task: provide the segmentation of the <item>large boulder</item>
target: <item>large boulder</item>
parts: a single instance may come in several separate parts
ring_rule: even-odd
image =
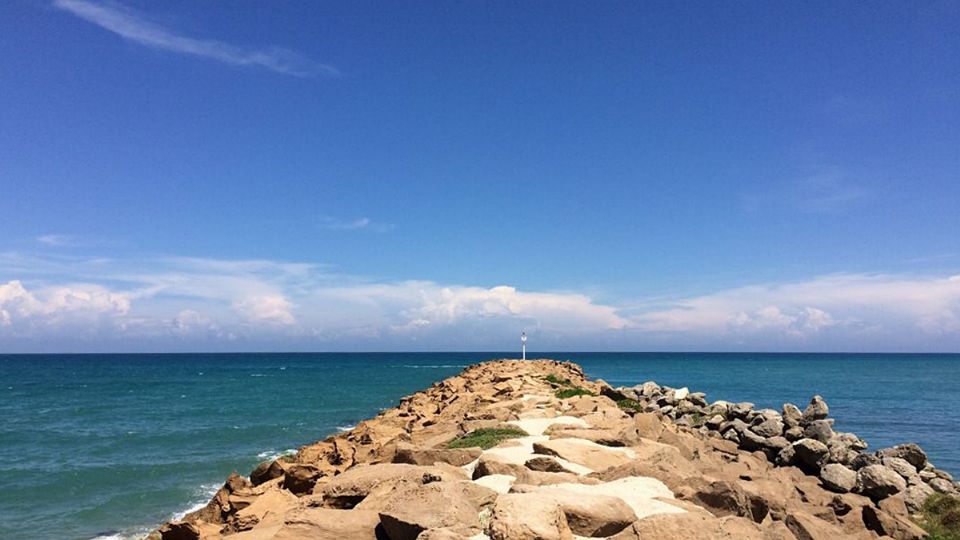
[[[829,413],[829,408],[821,396],[815,395],[805,409],[802,415],[802,422],[807,423],[817,420],[825,419]]]
[[[917,445],[912,442],[907,444],[899,445],[892,448],[884,449],[879,452],[882,456],[901,458],[914,466],[917,471],[922,470],[927,462],[927,457],[924,451]]]
[[[908,485],[904,493],[904,501],[909,512],[916,513],[921,511],[926,500],[936,492],[928,485],[922,482]]]
[[[857,482],[857,473],[842,464],[835,463],[831,463],[826,465],[821,469],[820,474],[821,482],[826,489],[839,493],[845,493],[853,490]]]
[[[706,508],[713,514],[719,517],[730,516],[753,517],[750,497],[737,484],[721,480],[712,482],[696,490],[690,499],[700,506]]]
[[[386,482],[408,482],[424,484],[440,481],[463,480],[467,479],[466,472],[459,468],[431,466],[419,466],[407,464],[378,464],[354,467],[331,479],[320,488],[324,504],[329,507],[349,509],[357,505],[375,488]]]
[[[787,537],[769,535],[759,526],[748,519],[734,516],[719,518],[702,513],[688,512],[681,514],[668,514],[656,515],[639,520],[618,534],[610,537],[609,540],[686,539],[787,540]],[[795,540],[791,536],[788,540]]]
[[[444,463],[455,466],[463,466],[479,458],[482,450],[478,448],[459,448],[455,449],[437,448],[431,448],[423,449],[410,446],[404,446],[398,448],[392,460],[395,463],[403,463],[417,465],[433,465],[437,463]]]
[[[860,469],[857,474],[857,480],[856,491],[875,499],[882,499],[903,491],[906,489],[906,481],[898,474],[894,471],[882,465],[870,465]]]
[[[493,504],[497,497],[496,492],[468,481],[451,481],[425,484],[407,484],[395,490],[379,511],[381,525],[391,540],[415,540],[423,531],[433,528],[448,528],[462,532],[478,532],[481,526],[478,516],[481,509]]]
[[[781,436],[784,429],[784,423],[778,418],[772,418],[763,421],[759,424],[752,427],[751,430],[758,435],[765,438]]]
[[[804,436],[808,438],[814,439],[827,444],[833,437],[834,433],[832,428],[833,420],[825,419],[809,421],[804,430]]]
[[[804,438],[792,444],[796,457],[796,463],[809,472],[818,472],[827,462],[829,455],[829,449],[823,442],[808,438]]]
[[[500,495],[493,507],[489,526],[487,531],[491,540],[572,540],[573,536],[564,513],[558,503],[550,498],[532,497],[528,494],[519,493]]]
[[[311,493],[317,481],[320,477],[321,473],[319,469],[313,465],[301,464],[293,464],[285,470],[282,486],[286,489],[295,494],[301,495]]]
[[[279,460],[261,462],[251,473],[249,477],[253,486],[258,486],[270,480],[284,476],[286,468],[290,465]]]
[[[782,409],[782,417],[784,424],[788,427],[799,427],[802,420],[802,413],[798,407],[791,403],[784,403]]]
[[[620,497],[600,494],[587,495],[559,487],[540,487],[523,495],[529,499],[552,500],[561,508],[570,529],[575,535],[590,537],[607,537],[619,532],[637,520],[637,515]]]
[[[895,540],[920,540],[927,537],[926,532],[915,524],[905,517],[895,515],[871,506],[864,506],[862,509],[862,519],[866,528],[877,533],[878,535],[891,537]]]
[[[915,467],[911,464],[902,458],[886,456],[883,456],[881,462],[884,466],[896,472],[906,480],[919,476]]]
[[[258,528],[254,529],[252,538],[268,538],[272,540],[300,540],[308,538],[312,540],[379,540],[383,538],[383,534],[378,534],[380,519],[376,512],[357,510],[343,510],[323,508],[305,508],[288,515],[274,535],[267,537],[257,536]],[[246,535],[251,533],[241,533]]]
[[[625,464],[632,460],[632,451],[626,449],[606,447],[592,442],[580,439],[554,439],[533,444],[534,453],[556,456],[596,471]]]
[[[159,528],[159,533],[162,540],[199,540],[201,536],[200,530],[194,524],[183,522],[171,522],[165,524]]]
[[[798,540],[834,540],[845,536],[842,531],[832,524],[807,513],[800,511],[794,511],[787,515],[784,521],[787,527]]]

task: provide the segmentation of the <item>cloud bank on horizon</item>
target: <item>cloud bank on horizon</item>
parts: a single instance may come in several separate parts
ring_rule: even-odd
[[[695,296],[637,301],[631,304],[606,303],[582,293],[567,291],[524,291],[508,285],[486,287],[418,280],[386,281],[337,274],[324,265],[256,260],[228,260],[176,257],[137,259],[73,258],[5,253],[0,259],[0,300],[0,340],[7,352],[64,350],[487,350],[512,348],[521,329],[527,332],[538,349],[689,350],[693,349],[819,351],[844,350],[881,351],[948,351],[960,349],[960,276],[914,276],[883,274],[836,274],[787,283],[751,285]]]

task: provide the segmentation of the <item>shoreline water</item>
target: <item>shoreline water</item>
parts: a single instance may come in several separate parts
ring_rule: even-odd
[[[494,354],[442,354],[352,355],[180,355],[82,356],[32,356],[12,365],[9,356],[0,357],[0,366],[10,387],[0,404],[11,421],[0,437],[8,451],[6,475],[32,505],[58,510],[44,519],[14,533],[21,538],[63,537],[87,540],[99,531],[140,529],[200,502],[202,486],[221,481],[231,470],[248,473],[265,450],[282,450],[334,433],[397,403],[396,399]],[[826,396],[842,430],[857,432],[879,447],[919,439],[937,466],[955,472],[958,460],[946,453],[960,446],[955,418],[938,419],[936,412],[956,407],[950,382],[957,380],[960,355],[869,355],[603,354],[559,353],[554,356],[579,362],[589,374],[617,385],[636,384],[648,379],[707,391],[711,398],[754,401],[760,406],[777,406],[784,401],[802,402],[815,392]],[[51,493],[24,483],[35,477],[36,486],[63,466],[58,456],[75,453],[79,467],[102,466],[127,484],[99,484],[86,480],[91,505],[77,512],[74,500],[50,498]],[[3,506],[29,523],[31,508],[18,501]],[[123,462],[169,464],[150,468],[131,468]],[[160,474],[166,485],[142,480]],[[109,515],[131,520],[122,528]],[[167,420],[151,411],[166,411]],[[121,465],[108,465],[115,455]],[[863,371],[865,361],[876,367]],[[115,428],[103,423],[119,420]]]

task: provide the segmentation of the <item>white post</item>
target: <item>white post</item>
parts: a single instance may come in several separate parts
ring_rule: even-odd
[[[525,334],[525,332],[523,332],[521,336],[522,350],[522,360],[526,360],[525,346],[527,338]]]

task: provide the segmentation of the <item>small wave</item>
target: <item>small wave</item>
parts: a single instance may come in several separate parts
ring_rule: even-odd
[[[297,452],[296,449],[286,449],[288,450],[280,451],[272,450],[261,452],[257,454],[257,458],[263,461],[272,461],[277,459],[283,456],[295,454]]]
[[[188,514],[204,508],[221,487],[221,484],[202,484],[196,491],[197,495],[190,504],[188,508],[179,512],[174,513],[171,517],[170,521],[177,521],[181,520]]]
[[[287,369],[287,367],[285,366],[281,366],[279,369],[282,371]]]
[[[336,429],[340,432],[344,432],[349,431],[357,427],[355,426],[357,425],[346,425],[344,426],[336,426]]]
[[[249,375],[252,377],[263,377],[267,376],[266,374],[256,373]]]
[[[444,364],[446,365],[403,365],[402,367],[406,368],[417,369],[428,369],[451,368],[461,368],[468,367],[465,365],[450,365]]]

